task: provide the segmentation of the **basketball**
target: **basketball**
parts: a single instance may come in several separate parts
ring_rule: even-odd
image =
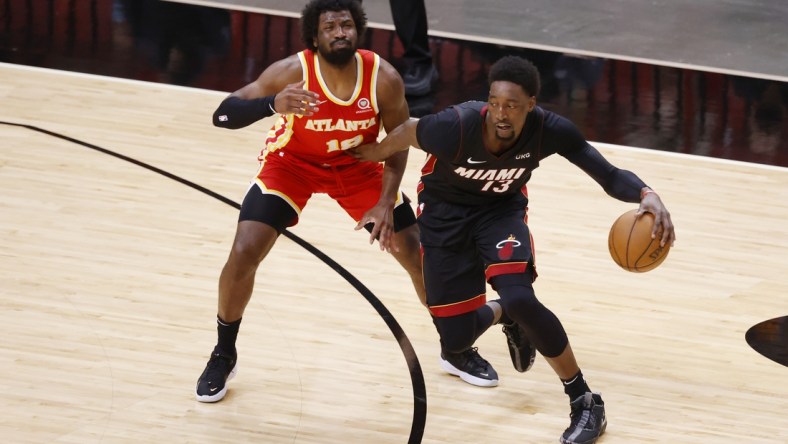
[[[623,213],[613,224],[610,230],[608,242],[609,251],[614,261],[625,270],[632,272],[647,272],[659,266],[666,258],[670,249],[670,245],[660,246],[661,229],[655,239],[650,238],[655,219],[652,213],[644,213],[637,219],[635,215],[638,210],[634,209]]]

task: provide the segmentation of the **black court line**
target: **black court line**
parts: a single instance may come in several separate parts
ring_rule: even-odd
[[[414,349],[404,331],[390,312],[378,298],[362,283],[342,266],[308,242],[287,230],[283,234],[318,258],[334,270],[356,289],[379,314],[391,331],[398,343],[404,356],[409,369],[413,389],[414,407],[411,430],[408,443],[413,444],[421,443],[426,422],[427,405],[426,400],[426,388],[422,370]],[[67,136],[30,125],[1,121],[0,124],[24,128],[83,146],[128,162],[161,175],[192,188],[231,206],[236,209],[240,209],[240,204],[205,187],[146,163],[110,150]]]

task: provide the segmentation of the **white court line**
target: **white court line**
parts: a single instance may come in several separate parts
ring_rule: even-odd
[[[150,88],[170,89],[194,92],[225,97],[228,93],[213,90],[145,81],[113,77],[100,75],[59,70],[55,69],[12,64],[0,62],[0,68],[13,69],[21,71],[35,71],[53,73],[61,75],[85,78],[107,82],[114,82],[137,85]],[[638,147],[619,145],[601,142],[588,141],[594,146],[614,150],[655,154],[659,155],[685,158],[714,163],[722,163],[766,169],[776,171],[788,171],[788,167],[777,166],[729,159],[725,159],[694,154],[673,152],[644,147]]]
[[[230,92],[222,92],[218,91],[179,85],[175,85],[150,81],[122,78],[95,74],[61,70],[49,68],[31,66],[0,62],[0,68],[4,68],[33,71],[53,73],[69,76],[86,78],[101,81],[112,81],[120,83],[131,84],[149,87],[153,86],[160,87],[164,89],[172,89],[199,92],[213,95],[226,96]]]
[[[684,153],[660,150],[652,148],[628,146],[599,142],[589,141],[590,144],[598,148],[602,148],[628,152],[635,152],[652,154],[656,154],[668,157],[677,157],[687,159],[687,158],[706,161],[706,162],[728,164],[743,166],[751,166],[763,169],[788,172],[788,167],[750,162],[731,159],[727,159],[688,153]]]

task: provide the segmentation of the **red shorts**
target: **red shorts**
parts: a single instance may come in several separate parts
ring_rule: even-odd
[[[359,221],[365,212],[374,206],[379,200],[382,184],[383,164],[374,162],[356,162],[348,165],[336,166],[324,166],[306,162],[292,155],[282,151],[268,153],[255,180],[264,194],[274,194],[285,200],[299,216],[313,193],[325,193],[336,201],[355,221]],[[403,201],[402,193],[398,192],[396,206]]]

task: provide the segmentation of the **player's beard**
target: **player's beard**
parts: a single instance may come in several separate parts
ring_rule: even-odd
[[[356,52],[356,47],[352,42],[348,41],[350,45],[334,49],[324,50],[320,52],[324,59],[331,64],[338,66],[343,66],[349,63],[353,58]]]

